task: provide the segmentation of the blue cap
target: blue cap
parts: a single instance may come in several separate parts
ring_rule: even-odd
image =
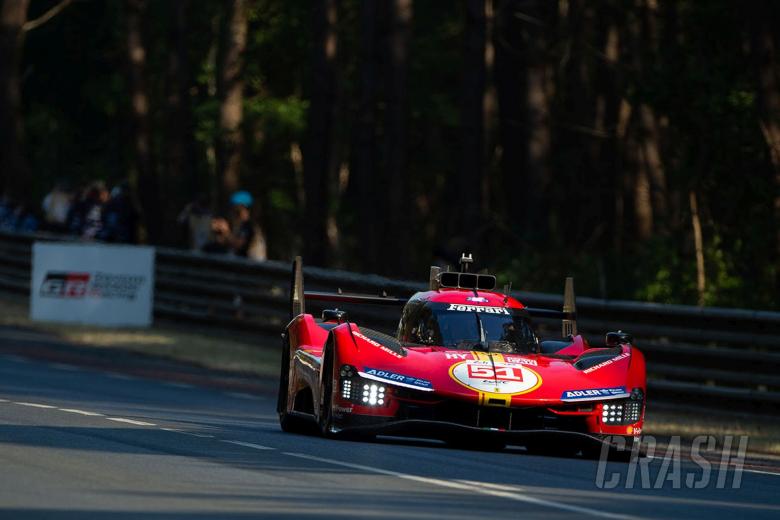
[[[245,191],[236,191],[231,197],[230,201],[231,205],[238,206],[244,206],[248,208],[252,206],[253,201],[253,197],[249,192]]]

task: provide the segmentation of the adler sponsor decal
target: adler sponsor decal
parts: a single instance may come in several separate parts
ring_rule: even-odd
[[[619,387],[576,390],[568,390],[563,392],[561,399],[563,401],[596,400],[606,398],[628,397],[629,394],[624,386]]]
[[[501,307],[480,306],[470,305],[454,304],[450,304],[447,309],[448,311],[469,312],[473,312],[491,314],[498,314],[509,315],[511,314],[508,309]]]
[[[608,360],[593,366],[582,371],[583,373],[587,374],[610,365],[616,362],[626,358],[630,357],[630,352],[626,352],[619,355]]]
[[[366,367],[364,372],[358,372],[361,376],[380,381],[399,384],[398,385],[427,390],[432,390],[433,388],[431,382],[423,379],[396,373],[385,370]]]

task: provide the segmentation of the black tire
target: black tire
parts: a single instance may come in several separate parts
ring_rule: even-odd
[[[286,332],[282,337],[282,349],[277,408],[280,426],[282,431],[290,433],[305,433],[308,428],[306,421],[290,415],[287,410],[289,379],[289,340]]]
[[[325,350],[323,353],[323,374],[320,392],[321,400],[320,412],[318,418],[318,424],[322,437],[334,438],[338,436],[331,430],[333,423],[332,394],[333,368],[333,347],[332,340],[329,339],[325,346]]]

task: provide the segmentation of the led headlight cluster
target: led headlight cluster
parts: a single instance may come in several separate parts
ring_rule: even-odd
[[[611,424],[613,425],[622,424],[623,420],[623,403],[616,404],[612,403],[613,404],[604,404],[603,407],[602,418],[603,422],[609,425]]]
[[[362,404],[374,406],[375,405],[383,405],[385,396],[385,387],[381,385],[372,383],[363,385],[362,400],[361,399]]]
[[[351,396],[352,392],[352,381],[349,379],[342,379],[342,398],[349,400]]]
[[[642,407],[642,401],[631,400],[624,403],[624,419],[627,424],[632,424],[638,422],[640,419]]]
[[[387,391],[385,384],[359,377],[357,371],[352,365],[343,365],[340,369],[339,373],[340,377],[340,395],[342,399],[365,406],[384,406],[387,401],[386,397]]]
[[[642,413],[644,395],[641,388],[634,388],[632,391],[628,400],[614,401],[602,404],[602,423],[609,425],[630,425],[639,421]]]

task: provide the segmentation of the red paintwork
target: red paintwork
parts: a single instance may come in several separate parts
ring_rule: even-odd
[[[360,332],[358,325],[343,323],[328,331],[319,326],[310,314],[297,316],[288,326],[291,352],[289,395],[294,396],[300,389],[312,389],[315,417],[320,414],[321,360],[324,344],[332,333],[336,368],[348,363],[361,371],[373,368],[431,381],[434,392],[419,391],[419,398],[424,402],[447,399],[483,404],[480,392],[465,386],[451,375],[454,366],[465,361],[475,360],[486,354],[446,349],[442,347],[410,347],[405,358],[394,355],[355,334]],[[623,359],[613,358],[607,365],[585,372],[571,366],[576,359],[564,360],[542,354],[515,355],[511,354],[493,354],[493,362],[504,362],[512,374],[520,373],[526,385],[536,375],[540,380],[537,387],[509,396],[511,407],[526,406],[549,407],[554,413],[584,415],[587,419],[589,434],[640,435],[643,426],[644,410],[639,421],[632,425],[606,425],[601,422],[602,400],[564,402],[561,398],[564,391],[624,387],[630,392],[632,388],[640,388],[646,393],[645,360],[643,354],[632,345],[621,345]],[[442,289],[418,294],[414,298],[438,302],[523,309],[523,304],[513,298],[489,291],[479,291],[478,296],[487,299],[485,303],[474,303],[474,290]],[[376,407],[361,406],[342,400],[337,390],[333,394],[334,406],[352,410],[351,414],[393,417],[399,405],[392,392],[392,384],[388,384],[388,395],[384,406]],[[581,336],[576,336],[572,345],[556,353],[578,356],[590,348]],[[577,411],[578,402],[591,411]],[[287,410],[293,410],[290,398]],[[338,381],[334,378],[334,388],[338,388]]]

